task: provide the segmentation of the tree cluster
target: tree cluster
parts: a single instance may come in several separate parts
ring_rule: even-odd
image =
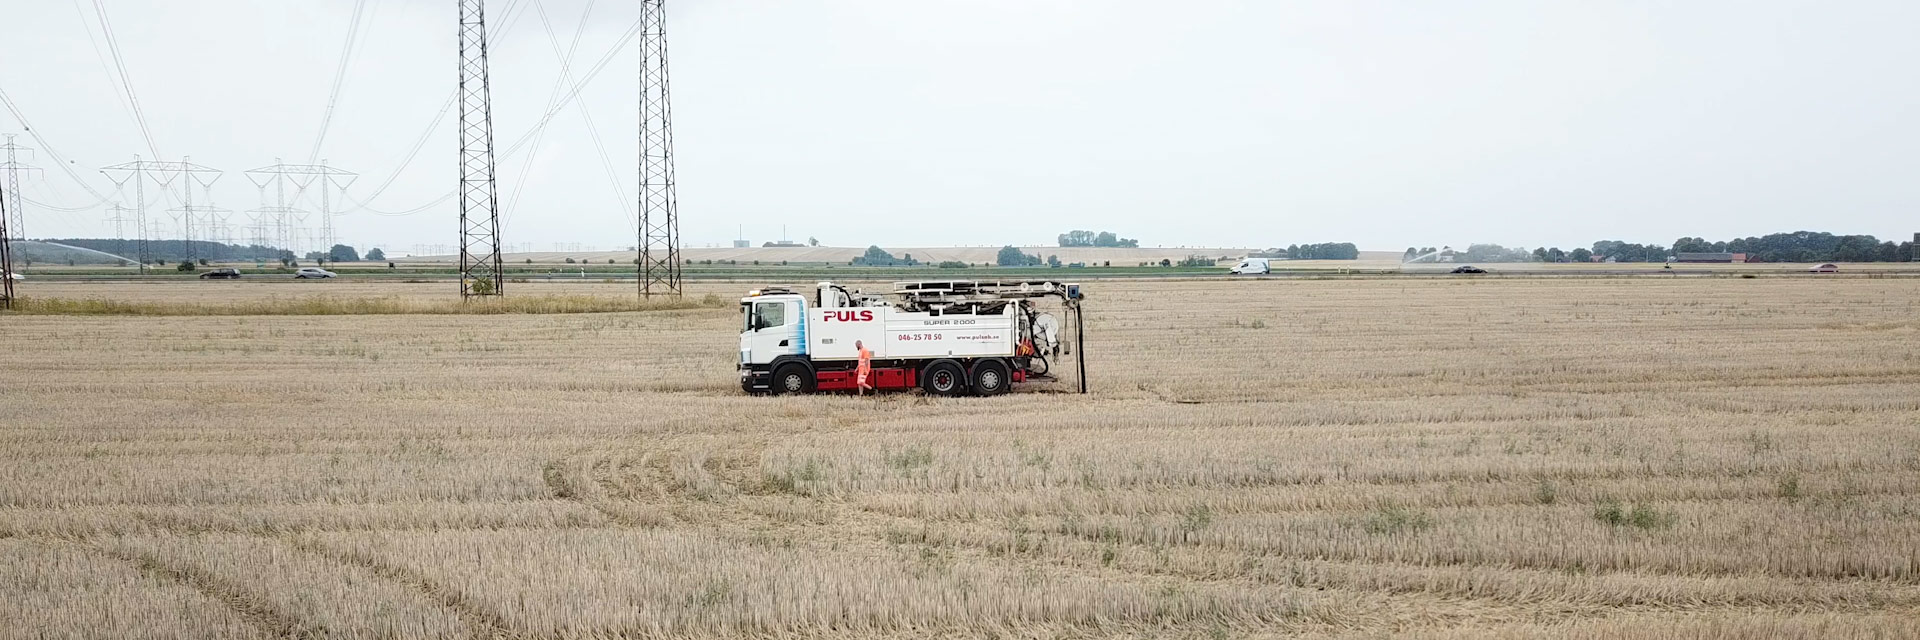
[[[325,253],[316,251],[306,253],[305,259],[317,262],[357,262],[362,260],[356,249],[347,245],[335,244]]]
[[[1746,253],[1750,261],[1769,262],[1889,262],[1914,260],[1913,242],[1881,241],[1871,235],[1837,235],[1824,232],[1797,231],[1713,242],[1697,237],[1683,237],[1674,242],[1673,252]]]
[[[1666,247],[1655,244],[1641,244],[1604,240],[1595,242],[1592,246],[1592,254],[1605,260],[1610,259],[1616,262],[1665,262],[1674,254]]]
[[[1664,262],[1682,253],[1723,253],[1744,254],[1748,262],[1890,262],[1916,260],[1913,242],[1881,241],[1870,235],[1838,235],[1822,232],[1799,231],[1721,241],[1710,241],[1697,237],[1681,237],[1671,247],[1611,240],[1597,241],[1590,248],[1576,248],[1566,252],[1557,247],[1534,249],[1530,252],[1522,248],[1509,249],[1495,244],[1476,244],[1454,254],[1456,262],[1586,262],[1594,260],[1610,260],[1616,262]],[[1437,252],[1432,248],[1409,247],[1403,255],[1405,260]]]
[[[1000,267],[1036,266],[1042,264],[1042,260],[1039,256],[1028,254],[1013,246],[1005,246],[998,252],[996,263]]]
[[[189,246],[194,258],[216,261],[274,261],[294,258],[292,251],[261,245],[231,245],[219,242],[174,240],[147,240],[147,247],[150,260],[168,264],[176,263],[187,259]],[[138,260],[138,240],[126,239],[71,238],[46,240],[50,242],[78,247]]]
[[[1457,254],[1456,261],[1485,262],[1525,262],[1534,260],[1533,254],[1523,247],[1508,248],[1497,244],[1472,244],[1463,252]]]
[[[1354,243],[1319,243],[1311,244],[1289,245],[1285,250],[1285,257],[1294,260],[1357,260],[1359,256],[1359,251]]]
[[[251,261],[288,263],[297,257],[311,261],[340,262],[359,262],[363,258],[353,246],[338,244],[334,245],[326,252],[309,252],[304,256],[296,256],[292,251],[263,245],[240,245],[208,241],[162,240],[147,240],[148,259],[155,264],[175,264],[188,260],[188,249],[191,248],[192,258],[204,264],[208,262],[230,262]],[[48,242],[78,247],[134,259],[138,259],[138,240],[120,239],[71,238],[46,240]],[[375,247],[367,252],[364,259],[370,261],[385,261],[384,252]]]
[[[1085,230],[1075,230],[1058,235],[1058,247],[1103,247],[1136,248],[1140,245],[1137,239],[1121,238],[1112,232],[1104,231],[1097,232]]]
[[[915,266],[921,264],[909,254],[903,254],[899,259],[876,245],[870,247],[863,255],[854,259],[851,264],[858,266]]]
[[[1353,243],[1320,243],[1318,244],[1303,244],[1290,245],[1283,248],[1277,247],[1258,252],[1254,252],[1249,256],[1275,259],[1310,260],[1357,260],[1360,252]]]

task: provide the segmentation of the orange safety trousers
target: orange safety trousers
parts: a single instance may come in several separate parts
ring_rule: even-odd
[[[871,369],[871,360],[872,354],[871,350],[861,349],[859,352],[859,357],[856,372],[856,383],[859,388],[870,388],[868,382]]]

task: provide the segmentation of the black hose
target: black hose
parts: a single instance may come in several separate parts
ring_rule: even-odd
[[[1046,376],[1050,371],[1050,364],[1044,356],[1036,355],[1029,359],[1027,369],[1030,374],[1036,376]],[[1035,363],[1039,365],[1036,370]]]

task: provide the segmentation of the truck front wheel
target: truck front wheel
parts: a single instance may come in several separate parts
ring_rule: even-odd
[[[813,375],[806,367],[798,364],[787,364],[775,370],[770,382],[770,392],[776,395],[788,393],[811,393],[815,387],[815,380]]]
[[[959,394],[963,387],[964,371],[958,363],[948,360],[943,360],[932,364],[927,367],[923,379],[923,389],[930,394],[944,396],[954,396]]]

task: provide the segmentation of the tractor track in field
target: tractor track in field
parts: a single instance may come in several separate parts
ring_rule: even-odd
[[[321,630],[305,624],[297,617],[281,611],[252,597],[246,590],[234,587],[213,574],[193,567],[168,563],[157,555],[109,547],[102,544],[86,544],[84,548],[126,562],[150,577],[186,586],[225,606],[237,614],[249,625],[271,637],[282,638],[305,638],[320,635]]]
[[[760,452],[765,449],[765,441],[755,439],[711,438],[696,440],[671,438],[647,445],[600,451],[581,450],[549,462],[542,468],[543,482],[554,497],[584,504],[621,526],[634,527],[657,526],[675,522],[697,522],[716,505],[738,495],[763,492],[760,480],[751,477],[750,470],[758,468]]]
[[[1301,578],[1278,578],[1250,569],[1227,571],[1141,564],[1137,558],[1153,554],[1151,545],[1131,543],[1108,544],[1132,561],[1103,562],[1098,542],[1037,530],[1020,533],[976,524],[930,537],[926,528],[939,522],[794,494],[772,484],[759,467],[769,443],[763,439],[719,437],[675,440],[653,448],[600,459],[582,467],[593,475],[583,480],[607,489],[601,499],[647,505],[669,513],[680,523],[713,529],[716,535],[754,536],[787,535],[795,542],[820,549],[879,558],[924,558],[930,553],[986,564],[999,564],[1067,579],[1087,579],[1159,589],[1174,581],[1224,590],[1253,589],[1286,592],[1301,589],[1362,599],[1363,604],[1337,599],[1327,601],[1332,608],[1307,615],[1309,620],[1263,621],[1267,624],[1349,624],[1354,617],[1392,610],[1410,624],[1457,626],[1510,620],[1541,604],[1525,593],[1480,592],[1470,588],[1415,584],[1389,589],[1368,583],[1370,563],[1351,559],[1326,562],[1319,573]],[[1749,604],[1741,595],[1725,601],[1681,605],[1654,601],[1613,603],[1593,594],[1557,603],[1579,619],[1598,619],[1625,612],[1666,614],[1697,609],[1730,610]],[[1872,603],[1788,599],[1788,604],[1826,612],[1873,611]],[[1450,610],[1457,614],[1435,618],[1421,611]],[[1893,599],[1911,607],[1911,593]],[[1388,566],[1415,572],[1429,568]],[[584,479],[568,478],[562,485],[576,484]],[[778,504],[791,499],[801,504]]]
[[[385,562],[377,558],[333,547],[308,536],[297,536],[287,543],[297,549],[338,564],[364,569],[385,580],[405,587],[420,594],[428,600],[452,612],[475,632],[473,637],[486,640],[517,640],[528,636],[514,632],[507,621],[481,603],[473,601],[460,593],[400,564]]]

